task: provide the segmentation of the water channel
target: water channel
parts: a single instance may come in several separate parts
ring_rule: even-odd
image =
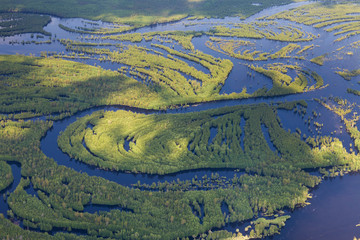
[[[122,106],[98,107],[78,113],[71,117],[55,122],[41,142],[41,150],[49,157],[53,158],[57,163],[92,176],[98,176],[128,187],[138,182],[149,184],[160,181],[190,180],[194,177],[210,176],[213,172],[231,179],[235,174],[238,176],[243,173],[233,169],[202,169],[192,170],[165,175],[134,174],[122,172],[114,172],[101,170],[72,159],[58,148],[57,139],[61,131],[79,118],[98,110],[115,111],[122,109],[140,113],[151,114],[184,113],[244,104],[268,103],[299,100],[304,99],[308,101],[310,111],[314,109],[322,115],[316,120],[324,125],[320,135],[328,135],[335,132],[334,136],[340,139],[348,151],[353,141],[344,129],[344,125],[339,117],[316,102],[312,98],[328,97],[333,95],[345,98],[352,102],[360,102],[357,97],[346,92],[347,88],[360,80],[356,78],[349,82],[345,82],[341,77],[334,73],[334,69],[339,68],[355,69],[360,61],[359,49],[351,56],[343,56],[342,60],[334,59],[321,66],[308,62],[301,62],[305,67],[315,71],[324,78],[325,84],[329,83],[329,87],[300,94],[268,98],[260,98],[212,102],[193,105],[189,107],[159,112]],[[291,217],[287,222],[280,235],[271,239],[351,239],[355,236],[360,236],[360,228],[355,227],[360,221],[360,207],[358,203],[360,199],[360,174],[351,174],[344,177],[324,180],[317,188],[312,190],[313,198],[308,201],[312,204],[290,213]],[[251,93],[264,86],[271,88],[271,80],[260,74],[255,75],[256,81],[250,82],[246,74],[248,70],[244,65],[245,61],[233,58],[214,51],[204,46],[209,36],[202,36],[193,39],[194,48],[217,57],[230,59],[234,63],[234,67],[221,91],[223,93],[240,92],[245,85]],[[204,31],[217,24],[226,25],[232,23],[252,22],[259,17],[267,16],[305,4],[305,2],[270,8],[244,20],[233,17],[229,17],[222,19],[183,20],[173,23],[156,25],[131,31],[142,33],[146,32],[176,30],[185,31],[195,30]],[[59,52],[66,52],[65,47],[57,41],[47,44],[21,44],[22,41],[32,41],[31,34],[24,34],[17,36],[3,38],[0,42],[0,54],[31,54],[39,56],[42,51]],[[58,39],[70,39],[79,41],[86,38],[87,34],[71,33],[59,28],[59,24],[71,27],[87,27],[88,22],[109,28],[111,24],[98,21],[90,21],[82,19],[62,19],[51,16],[52,22],[43,29],[49,32]],[[344,43],[333,43],[335,36],[331,33],[305,25],[290,23],[299,27],[303,30],[321,36],[313,41],[316,46],[310,53],[315,56],[334,51]],[[314,135],[303,120],[290,111],[279,111],[279,117],[285,128],[293,132],[298,128],[307,135]],[[21,166],[12,162],[11,166],[14,178],[14,182],[0,194],[0,212],[6,215],[8,208],[6,201],[6,194],[14,191],[20,180],[21,176],[20,172]],[[257,43],[258,50],[273,49],[279,49],[288,43],[267,40],[244,39]],[[106,69],[117,70],[121,65],[93,60],[73,59],[90,65],[96,64]],[[90,205],[84,210],[92,212],[111,210],[111,207]],[[246,227],[246,222],[224,227],[231,231]],[[150,42],[142,42],[137,44],[151,49],[151,43],[159,43],[154,40]],[[199,64],[187,62],[199,70],[206,72]],[[281,60],[291,64],[294,60]],[[115,43],[111,39],[103,42]],[[258,63],[266,65],[272,61]],[[36,194],[31,188],[28,193]],[[288,24],[286,20],[279,23]],[[306,118],[312,114],[308,111]],[[300,43],[302,47],[308,43]]]

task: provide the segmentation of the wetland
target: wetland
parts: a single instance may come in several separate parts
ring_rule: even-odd
[[[359,105],[360,19],[360,5],[356,1],[330,5],[323,2],[300,2],[276,7],[262,6],[263,10],[247,18],[234,16],[232,11],[218,18],[198,12],[194,18],[180,13],[148,25],[151,17],[138,24],[132,17],[115,21],[110,15],[102,21],[79,18],[61,18],[53,15],[75,17],[70,11],[68,16],[43,10],[38,12],[51,14],[1,14],[0,64],[0,191],[0,237],[23,237],[30,239],[237,239],[258,238],[284,239],[334,239],[359,237],[360,214],[357,208],[360,159]],[[36,22],[37,27],[29,29],[26,25],[30,21]]]

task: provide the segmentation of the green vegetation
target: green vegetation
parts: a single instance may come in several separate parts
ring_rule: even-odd
[[[0,161],[0,191],[1,191],[7,188],[13,181],[13,177],[10,165],[9,166],[6,162]]]
[[[109,28],[80,28],[74,29],[66,26],[62,24],[59,24],[59,27],[64,30],[70,32],[78,33],[83,34],[101,34],[99,35],[106,34],[111,34],[120,33],[134,29],[134,27],[127,26],[123,25],[116,25],[115,27]]]
[[[199,51],[195,51],[189,54],[177,51],[162,45],[152,44],[152,46],[170,53],[165,57],[161,54],[154,53],[149,49],[130,45],[120,51],[112,51],[102,48],[79,47],[68,44],[67,49],[78,53],[95,54],[99,56],[99,60],[106,60],[117,63],[126,65],[132,67],[129,71],[130,75],[138,77],[152,89],[157,92],[162,91],[166,93],[174,104],[181,104],[185,101],[190,102],[201,102],[215,99],[233,67],[233,63],[229,60],[219,59],[203,53]],[[210,75],[196,69],[184,61],[175,57],[180,57],[199,64],[208,69],[210,73]]]
[[[4,37],[5,36],[10,36],[18,34],[27,33],[41,33],[45,35],[50,35],[50,33],[43,31],[43,27],[49,23],[51,19],[49,16],[42,16],[35,14],[10,13],[0,13],[0,36]]]
[[[313,70],[311,73],[311,77],[313,78],[316,83],[315,88],[319,88],[323,86],[324,84],[323,78],[315,72]]]
[[[315,48],[314,47],[313,43],[312,45],[310,45],[304,46],[304,48],[298,51],[296,54],[300,55],[301,54],[308,50]]]
[[[310,60],[312,62],[321,66],[323,66],[324,62],[326,59],[327,54],[322,54],[324,55],[321,55]]]
[[[262,94],[265,96],[271,96],[291,94],[299,93],[308,91],[323,87],[323,81],[322,77],[315,72],[311,72],[311,74],[304,70],[300,67],[296,65],[286,65],[278,63],[276,64],[268,64],[266,69],[262,67],[251,65],[250,68],[271,78],[273,83],[273,87],[269,90]],[[298,73],[294,80],[287,74],[288,70],[294,70]],[[315,85],[309,86],[311,82],[315,82]]]
[[[115,35],[102,37],[102,39],[108,39],[120,41],[140,42],[143,40],[150,41],[154,39],[156,39],[161,42],[163,42],[172,43],[172,39],[173,40],[183,47],[186,50],[190,50],[194,51],[194,47],[191,41],[193,37],[197,37],[202,35],[204,33],[200,32],[190,31],[165,31],[163,32],[150,32],[141,34],[139,33],[132,33],[119,35]]]
[[[77,46],[115,46],[118,48],[124,47],[123,46],[123,44],[119,43],[120,44],[103,43],[85,42],[78,41],[67,39],[59,39],[58,41],[62,44],[66,46],[70,45]],[[43,51],[42,53],[42,57],[54,56],[59,55],[57,52],[49,52]],[[80,58],[82,56],[84,57],[84,55],[79,55],[78,56],[76,56]]]
[[[360,40],[355,42],[354,42],[350,44],[352,48],[356,49],[360,48]]]
[[[169,191],[181,191],[210,190],[219,188],[224,189],[238,187],[241,185],[241,179],[235,173],[233,178],[228,178],[221,176],[217,173],[213,173],[209,176],[206,175],[201,178],[195,177],[189,180],[182,181],[178,180],[169,182],[167,181],[163,182],[159,181],[157,183],[153,182],[152,184],[143,184],[140,182],[133,184],[132,183],[132,187],[142,190],[155,191],[160,191],[164,192]]]
[[[360,69],[357,69],[350,71],[346,69],[342,70],[344,71],[337,71],[336,73],[343,77],[346,80],[350,81],[352,77],[355,77],[360,75]]]
[[[280,161],[282,165],[287,165],[290,161],[293,167],[321,167],[333,164],[337,165],[346,160],[340,156],[344,154],[338,147],[342,143],[336,140],[326,147],[338,153],[339,157],[326,157],[320,152],[329,150],[324,149],[319,152],[315,149],[311,149],[306,143],[282,129],[276,119],[276,115],[268,105],[258,105],[206,111],[199,113],[156,115],[150,115],[136,114],[124,111],[110,112],[98,112],[83,118],[68,127],[58,139],[59,147],[72,157],[92,165],[106,169],[163,174],[183,170],[199,168],[220,168],[224,167],[239,168],[253,168],[265,164],[273,164]],[[261,129],[262,125],[267,127],[272,141],[278,152],[271,151]],[[214,139],[210,139],[211,129],[216,129],[217,133]],[[239,126],[242,118],[247,122],[244,129]],[[130,151],[125,150],[125,141],[129,141]],[[95,125],[92,129],[88,128],[88,124]],[[240,141],[241,135],[245,136],[244,141]],[[213,119],[214,115],[219,117]]]
[[[23,219],[23,225],[47,232],[57,227],[71,233],[74,230],[85,230],[92,237],[108,237],[116,239],[172,239],[179,237],[196,236],[213,228],[223,226],[228,222],[235,222],[251,219],[261,213],[271,215],[276,211],[285,207],[293,208],[304,204],[308,196],[308,187],[314,187],[321,180],[295,167],[284,167],[280,165],[264,166],[259,169],[248,169],[258,174],[246,174],[241,176],[237,187],[226,189],[217,189],[206,191],[182,191],[154,192],[134,190],[103,179],[99,177],[91,177],[84,173],[79,173],[71,169],[56,164],[53,160],[46,157],[39,148],[41,138],[51,126],[51,122],[38,121],[34,122],[4,120],[0,129],[0,159],[5,160],[12,159],[21,163],[23,177],[17,188],[7,199],[10,209],[7,216],[11,219],[16,216]],[[9,221],[0,217],[1,226],[0,237],[16,236],[20,233],[29,238],[45,238],[47,234],[19,230],[17,226],[4,227],[9,225]],[[114,210],[92,214],[83,211],[83,207],[91,202],[95,204],[117,206],[124,210]],[[68,233],[56,233],[54,239],[82,239],[82,236],[69,235]],[[28,195],[24,189],[31,183],[36,191],[38,196]],[[199,218],[198,211],[199,207],[204,209],[204,215]],[[221,207],[224,203],[230,212],[222,212]],[[224,237],[229,235],[225,232],[220,232]]]
[[[210,41],[205,42],[206,46],[215,51],[240,59],[252,61],[262,61],[270,59],[289,58],[293,57],[289,55],[296,49],[300,48],[300,45],[294,44],[290,44],[284,47],[278,51],[272,54],[270,53],[247,49],[249,48],[247,47],[255,44],[249,41],[237,40],[230,40],[213,37],[210,37]],[[298,56],[295,57],[298,58]]]
[[[49,22],[49,17],[15,12],[47,13],[67,17],[72,16],[113,21],[113,27],[103,28],[94,23],[90,28],[59,25],[63,30],[81,34],[78,38],[57,40],[67,49],[63,52],[41,52],[41,58],[30,56],[0,56],[0,191],[7,188],[14,181],[9,161],[21,164],[21,180],[15,191],[3,196],[9,207],[6,218],[0,213],[0,239],[202,239],[234,239],[263,238],[279,233],[289,216],[282,216],[284,209],[294,209],[308,204],[309,190],[320,183],[324,177],[333,177],[360,170],[360,155],[355,153],[354,149],[360,150],[360,132],[357,127],[359,106],[338,98],[318,100],[322,105],[339,115],[354,143],[346,150],[339,139],[320,135],[323,123],[315,119],[320,115],[314,109],[306,121],[312,134],[316,128],[317,134],[305,136],[298,127],[294,133],[283,128],[277,112],[286,110],[303,119],[308,108],[305,101],[235,106],[197,112],[177,114],[141,114],[128,111],[99,111],[79,119],[67,127],[58,138],[58,146],[71,157],[89,165],[109,171],[123,171],[130,174],[145,173],[162,175],[187,170],[218,168],[236,169],[233,176],[227,177],[216,174],[184,180],[150,182],[146,183],[140,181],[128,187],[60,165],[40,151],[40,141],[54,124],[50,121],[22,121],[32,116],[48,116],[52,119],[60,119],[82,110],[98,106],[121,105],[146,109],[166,109],[190,104],[217,100],[275,96],[302,93],[326,87],[322,77],[299,63],[315,45],[302,43],[319,37],[296,26],[266,20],[243,24],[216,25],[207,32],[176,31],[118,34],[144,25],[181,19],[189,15],[194,15],[193,19],[211,16],[247,15],[281,2],[260,0],[261,8],[243,0],[182,0],[128,1],[122,0],[49,2],[38,0],[31,2],[3,0],[0,11],[11,11],[2,15],[0,21],[0,35],[7,36],[28,32],[46,33],[41,28]],[[351,4],[328,5],[317,3],[272,16],[267,19],[286,19],[324,29],[340,36],[336,41],[359,35],[359,6]],[[272,88],[260,88],[250,95],[245,86],[241,93],[219,94],[233,68],[233,63],[225,58],[218,58],[195,49],[192,39],[204,35],[208,36],[207,47],[222,54],[248,61],[271,61],[271,64],[249,65],[248,77],[262,74],[272,80]],[[113,71],[58,58],[83,59],[118,64],[119,70]],[[253,40],[247,38],[281,41],[282,48],[259,51]],[[247,236],[222,230],[226,224],[242,222],[251,219],[250,225],[245,230]],[[347,80],[360,74],[359,70],[336,72]],[[91,213],[86,209],[89,205],[109,207],[107,211]],[[13,44],[46,44],[56,40],[51,39],[44,41],[11,42]],[[309,60],[321,66],[327,58],[325,54]],[[152,40],[151,48],[123,42],[135,43]],[[347,51],[360,45],[358,41],[338,49]],[[309,174],[308,169],[318,169],[322,177]],[[31,195],[25,190],[32,186],[37,194]],[[349,88],[347,92],[360,95],[360,91]],[[22,229],[11,222],[19,221],[24,224]],[[79,231],[85,235],[75,235]]]
[[[355,103],[351,103],[346,100],[345,100],[338,98],[330,98],[329,101],[319,101],[321,104],[341,117],[342,120],[345,124],[347,132],[349,133],[351,137],[354,141],[354,148],[355,146],[359,152],[360,150],[360,132],[356,126],[356,124],[359,120],[358,111],[360,110],[360,106],[359,105]],[[352,115],[349,113],[353,113]]]
[[[57,164],[42,154],[39,148],[41,138],[51,126],[51,122],[14,122],[3,117],[0,130],[0,160],[21,162],[23,179],[15,192],[11,193],[7,200],[10,207],[8,218],[20,217],[25,226],[46,231],[59,227],[70,233],[75,230],[83,230],[93,237],[109,237],[117,239],[147,238],[152,239],[172,239],[178,237],[196,236],[216,227],[220,227],[229,222],[236,222],[254,218],[261,214],[271,215],[286,207],[293,208],[306,204],[309,189],[319,183],[320,179],[301,170],[302,168],[336,166],[346,166],[354,170],[359,169],[357,157],[347,153],[337,139],[319,141],[320,147],[312,148],[297,136],[282,129],[274,112],[277,108],[292,109],[298,105],[307,106],[304,102],[281,104],[277,106],[259,105],[234,107],[187,114],[145,115],[122,111],[112,112],[97,112],[81,119],[69,126],[59,139],[59,145],[88,163],[108,169],[125,169],[135,172],[169,173],[184,169],[208,167],[234,167],[247,169],[247,174],[222,181],[230,187],[205,187],[205,191],[195,191],[197,185],[205,186],[205,182],[175,183],[165,191],[141,191],[124,187],[97,177],[90,177]],[[43,59],[19,56],[3,56],[4,62],[1,76],[7,81],[3,88],[14,86],[23,86],[23,91],[50,85],[60,89],[73,81],[86,82],[88,75],[81,74],[84,70],[89,75],[114,77],[119,75],[113,72],[72,62],[48,58]],[[119,206],[120,210],[91,214],[84,211],[84,206],[90,203],[111,206]],[[211,57],[196,52],[186,57],[197,60],[219,63]],[[277,232],[277,223],[264,224],[260,223],[265,234]],[[277,149],[276,153],[271,151],[263,133],[262,126],[266,127],[272,142]],[[10,227],[1,232],[2,236],[18,236],[17,227]],[[23,190],[31,182],[39,197],[29,195]],[[40,238],[48,235],[20,230],[24,236]],[[68,233],[57,233],[54,238],[82,238]],[[211,128],[217,128],[217,135],[209,142]],[[67,73],[65,80],[56,77],[59,72]],[[36,83],[32,82],[33,74],[46,77],[37,79]],[[221,211],[222,204],[228,205],[229,213]],[[216,232],[215,236],[229,236],[228,232]],[[125,151],[124,142],[129,141],[130,151]],[[164,49],[176,55],[181,55],[181,52]],[[199,208],[204,208],[204,215],[199,217]],[[82,146],[82,139],[93,155]],[[18,76],[28,76],[27,81],[21,80]],[[2,220],[3,227],[9,224],[8,220]],[[241,127],[240,120],[245,119],[245,127]],[[157,184],[153,190],[160,189],[163,185]],[[102,85],[96,85],[100,90],[106,81],[101,81]],[[88,123],[95,125],[92,130],[88,127]],[[89,87],[85,85],[83,92],[89,91]]]
[[[30,2],[25,0],[19,0],[15,2],[11,0],[3,0],[0,7],[0,11],[21,12],[29,12],[44,13],[62,17],[78,17],[95,20],[100,19],[107,21],[130,24],[137,27],[155,23],[167,22],[181,19],[189,15],[212,17],[239,16],[248,16],[268,7],[275,5],[280,5],[292,2],[291,0],[282,1],[276,0],[261,0],[257,1],[261,6],[253,6],[250,1],[242,0],[217,0],[213,1],[207,0],[181,0],[177,1],[161,0],[152,1],[144,0],[135,0],[131,1],[123,0],[114,0],[94,1],[96,0],[80,1],[70,0],[49,2],[45,0],[38,0]]]
[[[251,230],[250,235],[249,233],[250,238],[262,238],[280,233],[279,231],[285,224],[286,220],[290,218],[290,216],[282,216],[274,219],[270,219],[260,218],[253,222],[255,228]]]
[[[33,239],[45,240],[52,239],[62,239],[60,238],[56,238],[46,233],[46,234],[22,229],[21,227],[14,224],[9,220],[5,219],[4,215],[0,214],[0,238],[3,239],[24,239],[28,240]]]
[[[232,99],[265,96],[272,96],[297,93],[308,90],[306,87],[314,76],[317,83],[316,88],[321,87],[323,83],[321,77],[313,74],[312,77],[301,74],[291,83],[291,79],[287,80],[287,85],[283,85],[284,79],[273,79],[274,86],[271,90],[261,89],[251,94],[248,94],[245,86],[241,93],[234,93],[227,95],[219,95],[220,90],[232,68],[232,62],[228,60],[214,58],[195,49],[190,53],[181,52],[165,46],[156,44],[152,44],[153,49],[149,49],[131,45],[126,47],[121,45],[119,51],[112,51],[108,49],[90,47],[85,43],[63,40],[62,43],[65,44],[68,51],[72,51],[72,56],[76,57],[75,53],[82,56],[86,55],[102,61],[109,61],[126,65],[118,71],[123,73],[127,73],[131,76],[135,77],[156,91],[164,93],[168,96],[172,95],[170,104],[175,105],[225,99]],[[256,51],[250,52],[246,50],[241,53],[234,50],[239,46],[251,45],[251,42],[238,40],[222,40],[218,38],[211,38],[212,41],[219,43],[221,50],[216,47],[212,42],[207,42],[208,47],[220,52],[227,53],[228,55],[248,60],[260,60],[284,58],[291,58],[290,54],[300,47],[298,44],[289,44],[273,54],[263,53]],[[210,71],[210,75],[191,66],[181,59],[189,60],[199,64],[206,68]],[[169,54],[166,56],[162,53],[155,50],[157,48],[165,51]],[[301,70],[299,67],[287,65],[287,68]],[[130,39],[137,39],[140,35],[131,35]],[[260,68],[251,67],[255,70],[264,73]],[[315,89],[315,87],[309,87],[309,91]],[[194,34],[190,32],[188,36],[192,37]],[[117,36],[111,38],[117,38]]]
[[[360,96],[360,91],[359,90],[351,89],[353,88],[349,88],[348,87],[347,92],[355,95]]]
[[[241,24],[234,24],[234,27],[216,26],[210,30],[207,34],[210,35],[231,37],[246,38],[251,38],[260,39],[265,38],[271,40],[290,42],[295,42],[310,41],[317,37],[310,33],[304,32],[297,28],[289,25],[287,26],[277,26],[277,22],[251,22],[253,23]]]
[[[256,51],[250,52],[250,50],[246,50],[240,49],[238,48],[243,48],[246,46],[252,46],[255,44],[249,41],[237,40],[230,40],[214,37],[210,37],[210,41],[205,42],[206,46],[213,50],[239,59],[248,60],[255,60],[255,55],[259,54],[260,52],[261,51]],[[240,51],[243,50],[242,52]],[[260,57],[256,58],[257,59]]]
[[[319,148],[312,149],[298,137],[281,128],[274,112],[275,108],[265,105],[252,105],[227,108],[188,114],[160,115],[143,115],[123,111],[113,112],[97,112],[92,115],[78,120],[75,124],[85,125],[78,130],[85,129],[87,135],[96,141],[96,136],[86,127],[88,122],[95,125],[92,130],[99,135],[107,124],[108,131],[103,131],[102,135],[118,135],[120,140],[115,147],[126,154],[122,148],[128,129],[135,130],[129,135],[133,138],[129,154],[141,156],[139,149],[143,139],[152,138],[147,149],[165,141],[170,148],[166,149],[156,149],[164,162],[171,161],[173,165],[177,163],[177,158],[167,159],[185,145],[185,150],[191,153],[184,142],[186,138],[192,140],[189,147],[201,156],[206,150],[218,157],[221,164],[231,163],[232,154],[236,164],[247,165],[248,173],[231,179],[232,187],[200,191],[193,191],[179,186],[164,192],[141,191],[124,187],[97,177],[92,177],[58,165],[52,160],[43,155],[39,149],[40,139],[51,126],[51,122],[25,122],[3,121],[0,130],[0,159],[5,160],[13,159],[21,163],[23,177],[17,189],[8,197],[7,201],[11,209],[8,213],[10,220],[15,216],[22,218],[25,226],[46,231],[59,227],[70,233],[74,230],[86,230],[90,236],[120,239],[146,238],[153,239],[172,239],[178,237],[196,236],[216,227],[220,227],[229,222],[237,222],[256,217],[260,214],[271,215],[285,207],[293,208],[306,204],[309,189],[319,183],[320,179],[299,169],[320,166],[339,166],[344,165],[354,170],[359,168],[359,162],[356,156],[345,151],[338,140],[323,141]],[[268,235],[277,232],[287,218],[285,216],[271,220],[258,219],[254,221],[254,234]],[[14,236],[20,233],[29,237],[44,238],[48,235],[20,230],[15,226],[4,228],[10,221],[1,218],[1,236]],[[83,211],[84,206],[91,203],[118,207],[124,210],[114,210],[92,214]],[[281,158],[269,149],[261,129],[261,125],[267,126],[271,140],[281,154]],[[305,102],[278,104],[277,108],[292,109],[299,105],[306,106]],[[56,233],[54,239],[80,239],[83,237],[62,233]],[[29,195],[23,190],[31,182],[37,191],[38,197]],[[183,128],[186,133],[194,129],[190,137],[181,133],[176,125],[188,123],[189,127]],[[218,127],[218,133],[209,145],[209,132],[211,127]],[[220,147],[232,146],[226,150],[230,155],[222,161]],[[240,134],[244,134],[244,151],[239,144]],[[229,236],[229,232],[214,232],[214,236]],[[245,119],[244,130],[240,125],[239,115]],[[230,212],[223,212],[220,207],[225,204]],[[76,135],[72,135],[73,143],[77,146]],[[122,121],[120,117],[127,117],[129,121]],[[162,132],[168,132],[169,136],[161,132],[161,127],[165,127]],[[150,122],[151,128],[143,127]],[[71,125],[64,134],[75,126]],[[198,216],[202,209],[204,216]],[[235,153],[230,149],[238,149]],[[147,159],[154,158],[150,154]],[[225,142],[220,145],[225,137]]]
[[[81,110],[95,106],[108,105],[124,105],[149,109],[163,109],[173,106],[199,102],[227,99],[245,98],[261,96],[271,96],[301,92],[306,89],[307,83],[311,80],[301,75],[293,82],[289,81],[283,84],[283,78],[279,83],[275,78],[273,88],[268,91],[261,89],[250,95],[246,93],[246,88],[240,93],[224,94],[220,96],[219,92],[232,68],[232,62],[228,60],[218,59],[198,51],[186,54],[161,45],[152,45],[169,53],[166,58],[158,51],[135,46],[124,48],[121,52],[83,46],[78,42],[62,41],[75,52],[65,57],[72,58],[84,58],[98,55],[102,58],[129,66],[118,70],[119,72],[105,70],[101,68],[53,58],[50,53],[42,52],[43,58],[20,56],[0,56],[1,67],[0,72],[1,83],[0,112],[10,114],[9,116],[17,119],[43,115],[57,115],[56,119],[71,115]],[[209,70],[209,74],[194,68],[180,58],[186,59],[201,65]],[[142,82],[124,76],[122,72],[127,72],[132,76],[142,80]],[[257,72],[262,69],[253,67]]]
[[[144,38],[144,37],[143,34],[139,33],[129,33],[127,34],[123,34],[117,35],[105,36],[101,38],[104,39],[108,39],[120,41],[129,41],[134,43],[141,42]],[[145,38],[148,41],[152,39],[152,37],[150,38]]]
[[[289,58],[289,54],[296,50],[297,49],[301,48],[300,45],[296,44],[289,44],[270,56],[271,59],[285,58]]]
[[[360,25],[359,23],[360,19],[358,14],[360,11],[360,5],[349,2],[344,2],[346,3],[338,4],[316,3],[296,8],[292,10],[273,15],[266,18],[271,20],[276,19],[285,19],[296,22],[308,25],[312,25],[317,28],[324,28],[334,24],[337,25],[324,29],[328,32],[334,32],[334,35],[343,35],[334,41],[340,41],[356,35],[360,34]]]
[[[0,56],[1,67],[0,72],[0,77],[2,85],[0,87],[0,112],[5,113],[16,113],[16,118],[24,118],[34,116],[53,114],[70,115],[80,110],[94,106],[120,104],[145,108],[154,108],[165,105],[164,98],[153,89],[149,88],[133,79],[123,76],[117,72],[105,70],[99,67],[95,67],[79,63],[59,59],[27,57],[23,56],[6,56]]]

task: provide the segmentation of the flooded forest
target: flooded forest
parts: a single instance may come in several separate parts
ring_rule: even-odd
[[[0,8],[0,239],[53,239],[57,240],[88,239],[292,239],[360,239],[360,120],[360,1],[244,0],[161,0],[47,1],[2,0]]]

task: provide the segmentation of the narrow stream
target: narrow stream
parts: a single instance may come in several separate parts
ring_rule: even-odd
[[[7,216],[7,212],[9,209],[9,207],[6,201],[8,195],[14,191],[20,182],[21,178],[21,166],[19,163],[15,162],[8,162],[8,163],[11,167],[12,172],[14,180],[12,184],[2,191],[0,191],[0,213],[4,215],[5,216]]]

